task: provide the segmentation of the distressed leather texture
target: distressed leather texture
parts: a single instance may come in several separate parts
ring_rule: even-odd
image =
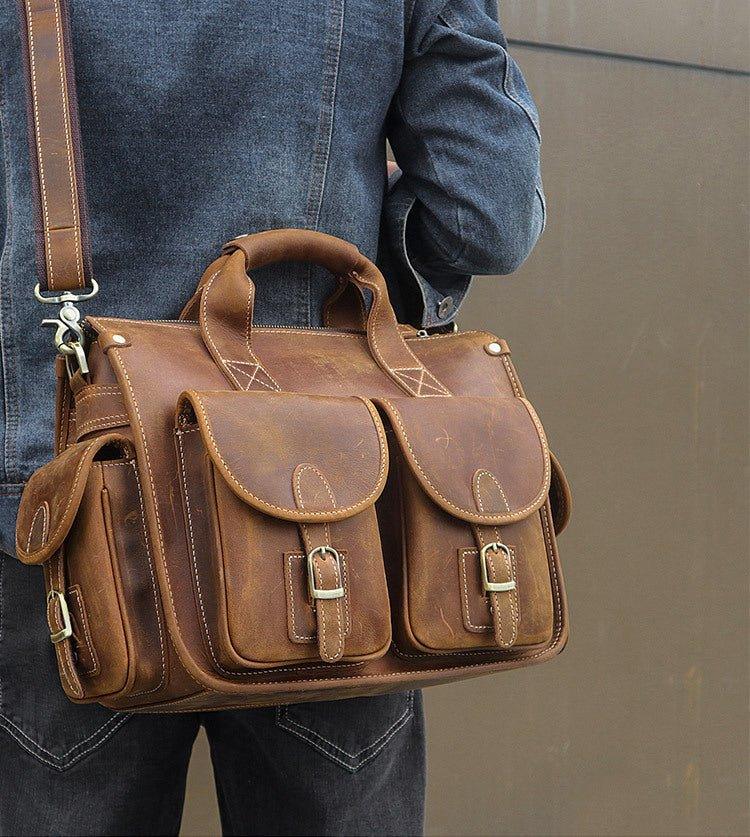
[[[207,269],[177,322],[89,318],[88,373],[68,376],[63,358],[57,358],[56,457],[31,477],[22,498],[15,540],[20,561],[43,565],[48,595],[46,609],[63,688],[71,700],[133,711],[186,712],[344,698],[415,688],[542,662],[560,653],[567,640],[567,608],[555,537],[570,519],[569,487],[512,364],[508,344],[491,333],[471,332],[426,336],[398,323],[381,272],[350,243],[311,230],[273,230],[232,239]],[[72,66],[61,0],[24,0],[40,210],[42,289],[78,289],[89,285]],[[253,327],[253,270],[278,261],[312,262],[329,270],[339,282],[325,306],[322,330]]]
[[[80,148],[80,132],[67,10],[63,0],[19,0],[23,13],[19,16],[22,22],[28,72],[27,84],[30,102],[30,134],[32,155],[36,162],[33,171],[35,186],[39,272],[39,283],[42,289],[58,292],[85,288],[91,281],[91,273]]]
[[[156,322],[93,318],[87,324],[97,336],[88,351],[89,376],[58,374],[58,455],[27,484],[17,529],[19,559],[47,566],[48,588],[65,594],[74,634],[56,645],[63,686],[73,701],[100,701],[111,708],[171,712],[330,699],[419,687],[543,661],[560,652],[567,638],[566,605],[555,537],[569,517],[570,493],[535,411],[524,395],[506,342],[480,331],[423,337],[396,323],[379,270],[348,244],[315,232],[287,229],[232,241],[208,271],[182,321]],[[350,291],[337,291],[329,305],[330,318],[364,324],[364,330],[253,328],[254,287],[247,271],[273,258],[310,258],[336,271],[342,285],[363,299],[357,316]],[[63,620],[57,597],[49,601],[50,630],[59,630]],[[502,347],[498,355],[485,350],[491,342]]]

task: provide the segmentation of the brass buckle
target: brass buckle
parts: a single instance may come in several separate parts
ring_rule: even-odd
[[[336,563],[339,579],[343,578],[341,570],[341,562],[339,553],[332,547],[327,545],[316,547],[307,555],[308,585],[309,593],[312,600],[319,599],[329,600],[341,598],[346,594],[343,586],[331,589],[325,589],[317,588],[315,584],[314,569],[313,559],[316,554],[324,555],[326,553],[332,555]]]
[[[53,644],[57,644],[71,637],[73,633],[72,625],[69,611],[65,597],[63,593],[53,588],[49,592],[47,598],[48,603],[54,601],[58,604],[63,627],[58,631],[50,633],[50,639]]]
[[[490,582],[487,565],[487,552],[491,550],[495,552],[503,552],[507,559],[509,566],[512,566],[511,561],[511,554],[508,546],[500,542],[492,542],[482,547],[480,554],[480,562],[482,583],[483,589],[487,592],[506,592],[516,589],[516,583],[514,579],[506,582]]]

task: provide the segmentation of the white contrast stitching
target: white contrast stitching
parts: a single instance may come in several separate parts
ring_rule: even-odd
[[[51,256],[52,250],[50,236],[50,227],[47,200],[46,185],[43,160],[43,154],[41,150],[41,139],[42,135],[39,116],[35,54],[35,47],[33,29],[33,18],[29,0],[26,1],[29,43],[29,58],[31,74],[33,107],[38,149],[37,158],[40,176],[40,188],[44,220],[44,233],[47,244],[46,261],[49,274],[49,288],[54,289],[55,279]]]
[[[418,396],[420,394],[410,389],[408,384],[402,381],[399,375],[400,370],[392,368],[385,359],[379,348],[374,328],[367,331],[368,342],[371,346],[376,357],[389,372],[405,387],[410,394]],[[355,276],[373,293],[373,303],[368,318],[368,322],[377,320],[377,310],[383,301],[379,289],[375,284],[364,279],[354,271]],[[403,342],[403,348],[413,358],[420,370],[424,370],[438,385],[438,391],[442,388],[446,397],[452,394],[433,376],[426,369],[409,347]]]
[[[76,405],[80,405],[85,400],[97,397],[105,397],[109,394],[121,394],[119,387],[115,386],[95,385],[89,385],[84,389],[79,392],[81,393],[74,395]]]
[[[212,284],[222,270],[221,266],[215,272],[206,285],[201,296],[201,306],[205,327],[206,335],[212,348],[214,349],[224,367],[228,367],[228,363],[244,363],[241,361],[233,361],[227,362],[217,346],[211,334],[209,320],[207,301]],[[261,369],[275,389],[280,390],[279,385],[265,369],[250,348],[249,339],[249,332],[246,331],[247,348],[249,356],[258,366],[248,386],[252,384],[254,378]],[[228,372],[232,380],[239,390],[247,390],[240,383],[231,367]],[[252,291],[248,291],[248,306],[250,306],[252,301]],[[258,382],[270,389],[271,387],[259,380]]]
[[[305,508],[302,496],[301,481],[302,473],[307,470],[313,470],[322,482],[331,501],[332,506],[336,509],[336,500],[330,485],[324,474],[313,464],[304,463],[298,467],[294,482],[294,492],[301,509]]]
[[[366,333],[356,331],[338,331],[321,328],[301,328],[256,325],[252,331],[267,334],[296,334],[313,337],[354,339],[361,342],[366,341]],[[192,331],[198,330],[199,324],[197,320],[178,320],[158,319],[140,320],[129,318],[108,316],[100,318],[89,316],[88,320],[96,323],[100,321],[109,322],[125,322],[140,325],[157,325]],[[480,337],[487,341],[498,342],[502,339],[492,333],[476,330],[468,330],[455,333],[433,334],[425,338],[418,337],[416,333],[404,335],[404,341],[416,341],[457,340],[469,337]]]
[[[424,380],[427,375],[439,384],[435,377],[431,375],[425,367],[404,367],[391,370],[407,388],[411,394],[417,397],[441,397],[451,395],[442,385],[437,386]],[[423,388],[428,388],[434,390],[434,393],[424,393]],[[411,382],[416,384],[416,390],[407,383],[405,382]]]
[[[79,586],[75,585],[67,589],[68,594],[73,595],[77,601],[81,619],[81,626],[83,627],[85,642],[93,663],[93,667],[88,670],[84,669],[84,673],[91,677],[100,671],[100,666],[98,658],[89,630],[87,617],[82,594]]]
[[[287,578],[290,600],[290,605],[292,628],[292,634],[295,639],[302,641],[311,641],[316,638],[312,635],[299,635],[296,620],[296,614],[293,587],[293,572],[292,559],[295,557],[303,558],[305,556],[290,553],[287,557],[288,571]]]
[[[548,564],[551,574],[551,584],[555,598],[555,604],[554,609],[556,625],[551,642],[540,650],[530,654],[524,652],[518,653],[516,649],[509,649],[515,653],[511,660],[527,661],[535,659],[550,653],[558,644],[563,629],[562,612],[562,606],[559,583],[547,516],[547,508],[545,504],[540,511],[540,515],[547,545]],[[441,652],[444,656],[456,657],[492,653],[492,649],[479,649],[457,652]],[[425,660],[431,655],[426,653],[412,654],[401,651],[394,642],[391,647],[399,657]],[[465,664],[464,668],[469,668],[486,665],[487,662]],[[447,669],[428,669],[433,672],[450,671],[456,670],[451,668]],[[418,674],[419,670],[406,672],[400,674]]]
[[[264,507],[273,509],[277,511],[288,512],[289,510],[261,499],[248,490],[236,477],[219,450],[201,397],[198,393],[192,391],[191,395],[204,422],[212,450],[223,466],[232,482],[239,487],[244,495],[251,498],[254,502]],[[380,448],[380,468],[375,488],[362,500],[350,506],[336,509],[342,515],[364,508],[379,492],[379,487],[385,470],[387,458],[385,437],[380,425],[380,421],[376,418],[377,414],[366,400],[362,399],[371,415],[378,436]],[[329,511],[309,511],[305,514],[312,516],[324,516],[332,513]]]
[[[303,641],[313,641],[316,637],[313,635],[308,636],[299,634],[296,622],[296,614],[292,578],[293,569],[292,562],[293,558],[305,559],[307,557],[302,553],[291,553],[287,554],[289,571],[287,575],[287,580],[290,597],[290,608],[292,615],[292,634],[294,638]],[[346,594],[344,598],[345,618],[345,635],[349,635],[351,628],[351,621],[348,601],[349,595],[349,586],[347,570],[346,555],[339,552],[342,569],[343,583]]]
[[[39,760],[56,770],[62,770],[81,760],[84,756],[102,744],[109,738],[132,716],[128,714],[117,713],[93,733],[61,756],[56,755],[43,747],[32,739],[6,716],[0,713],[0,726],[4,727],[7,733],[12,736],[22,748]],[[113,727],[107,734],[100,738],[90,747],[84,750],[67,762],[62,764],[51,761],[42,756],[31,747],[40,750],[59,762],[63,762],[70,753],[89,741],[113,722],[116,722]],[[31,746],[20,739],[14,730],[27,740]],[[9,724],[14,729],[8,729]]]
[[[408,438],[406,429],[396,408],[388,398],[380,398],[381,402],[387,405],[391,409],[389,415],[396,421],[401,431],[401,436],[411,455],[411,461],[437,496],[451,508],[467,519],[478,521],[478,515],[466,509],[462,509],[454,504],[439,491],[424,470],[417,459],[416,454]],[[513,520],[523,517],[535,509],[540,500],[546,495],[550,468],[549,451],[543,429],[530,404],[524,398],[519,398],[527,410],[537,430],[543,454],[544,465],[543,486],[536,498],[524,508],[512,513],[508,513],[507,520]]]
[[[47,244],[46,259],[49,276],[49,289],[55,289],[55,280],[50,232],[51,228],[49,217],[42,147],[42,134],[39,116],[34,34],[33,29],[33,15],[29,1],[26,2],[29,43],[29,54],[31,74],[33,107],[38,150],[37,157],[40,175],[40,186],[43,208],[45,236]],[[70,130],[70,119],[67,98],[65,92],[65,73],[61,34],[59,5],[56,1],[54,5],[58,59],[58,74],[60,82],[60,91],[65,127],[66,149],[71,195],[71,208],[73,216],[77,271],[78,280],[82,284],[82,271],[80,257],[79,224],[78,209],[75,194],[75,180],[72,162]]]
[[[224,361],[222,354],[218,349],[212,337],[210,330],[209,319],[207,313],[207,300],[208,292],[213,282],[219,274],[222,268],[218,268],[211,277],[203,291],[201,297],[201,306],[203,313],[203,321],[205,324],[206,335],[210,344],[222,362]],[[228,372],[232,380],[239,390],[243,389],[233,371],[229,368]]]
[[[80,225],[76,195],[76,180],[73,162],[72,144],[70,118],[67,91],[67,82],[65,64],[65,57],[62,42],[60,11],[58,0],[54,3],[55,9],[55,19],[62,102],[64,118],[67,161],[72,212],[74,217],[74,238],[75,242],[77,275],[79,283],[83,285],[83,274],[81,260]]]
[[[489,471],[485,469],[479,469],[474,476],[475,486],[475,490],[477,497],[477,504],[481,512],[484,513],[486,509],[482,508],[480,481],[482,477],[489,477],[494,483],[498,489],[506,506],[507,512],[511,511],[510,505],[506,495],[498,479]]]
[[[47,749],[33,739],[8,717],[2,714],[0,716],[3,719],[32,745],[48,755],[54,759],[62,760],[97,736],[109,726],[119,721],[121,723],[129,719],[130,714],[118,713],[110,718],[88,736],[61,755],[58,755]]]
[[[295,683],[319,683],[362,680],[370,680],[375,683],[384,681],[394,677],[401,677],[412,674],[423,674],[426,670],[435,673],[448,672],[457,673],[461,670],[466,670],[478,667],[487,667],[487,661],[482,661],[475,663],[468,663],[459,669],[454,667],[444,668],[434,668],[395,672],[389,674],[375,675],[333,675],[325,677],[316,677],[296,680]],[[563,629],[560,592],[554,556],[548,530],[548,525],[546,519],[546,508],[541,513],[547,539],[549,559],[556,604],[556,629],[551,643],[544,648],[534,653],[529,654],[523,653],[514,655],[513,660],[526,660],[535,659],[551,653],[558,643]],[[143,427],[140,415],[136,409],[139,428],[146,453],[147,447],[143,432]],[[264,681],[262,687],[287,684],[287,680],[279,681]],[[132,396],[133,394],[128,375],[120,360],[120,366]],[[220,709],[235,708],[241,708],[247,704],[237,703]],[[216,691],[198,684],[204,693]],[[161,705],[165,706],[177,704],[182,701],[169,701]],[[450,656],[469,656],[471,652],[463,652],[459,654]],[[160,545],[163,553],[163,542],[160,531]],[[412,655],[424,660],[426,655]],[[114,349],[114,356],[117,357],[117,351]],[[152,480],[151,472],[149,467],[148,472]],[[168,572],[165,567],[165,572],[168,580]],[[192,708],[184,711],[194,712]],[[294,668],[288,670],[295,671],[300,669]]]
[[[114,422],[127,422],[130,417],[126,414],[119,414],[106,416],[89,420],[76,427],[76,435],[81,436],[90,431],[103,426],[117,426]]]
[[[277,720],[282,728],[285,723],[310,733],[315,738],[323,742],[328,746],[355,762],[361,756],[371,750],[376,750],[365,759],[360,761],[356,766],[360,767],[383,749],[377,745],[385,745],[410,717],[413,710],[413,692],[409,691],[406,697],[406,706],[403,712],[382,735],[365,747],[355,753],[351,753],[334,743],[319,732],[308,727],[293,719],[289,714],[288,707],[280,706],[276,708]],[[310,743],[316,745],[311,739],[300,735]],[[354,765],[347,765],[340,759],[336,760],[348,767]],[[325,753],[331,757],[336,758],[330,753]]]
[[[110,350],[119,365],[134,406],[136,421],[143,445],[146,469],[148,474],[151,492],[153,499],[154,511],[157,527],[158,541],[160,557],[164,570],[171,607],[179,633],[179,618],[175,606],[169,571],[164,555],[164,541],[158,505],[155,495],[155,486],[146,436],[140,411],[130,377],[117,349]],[[190,674],[187,663],[183,659],[182,653],[175,643],[175,649],[182,663],[186,674],[200,689],[206,692],[214,692],[215,690],[200,683]]]
[[[516,397],[523,398],[523,392],[515,375],[506,354],[502,356],[502,361],[504,365],[513,390]]]
[[[489,598],[492,603],[493,620],[496,626],[498,644],[505,647],[509,647],[513,645],[517,636],[518,624],[520,620],[520,607],[518,599],[518,589],[516,587],[509,591],[512,626],[510,641],[506,643],[503,637],[504,625],[501,617],[499,604],[501,592],[489,592]],[[476,478],[475,485],[476,502],[480,512],[484,512],[484,508],[481,494],[482,490],[481,480]],[[514,571],[515,564],[511,565],[507,555],[503,550],[503,556],[509,576],[509,580],[515,580]],[[492,557],[487,555],[485,559],[491,574],[495,578],[495,570]],[[502,534],[498,527],[494,525],[493,530],[495,542],[502,542]],[[478,525],[475,530],[481,546],[484,547],[484,540],[481,529]],[[482,472],[494,477],[489,471]],[[504,492],[500,489],[505,500]],[[477,472],[477,477],[481,474]],[[500,487],[496,479],[496,484]]]
[[[158,626],[162,674],[159,683],[150,689],[132,693],[128,697],[150,694],[157,691],[164,685],[166,678],[166,657],[160,609],[160,603],[157,590],[153,561],[149,545],[149,537],[146,522],[144,501],[140,479],[135,461],[131,463],[135,477],[138,494],[141,517],[141,522],[149,569],[154,599],[154,603]]]
[[[335,602],[335,606],[338,630],[337,635],[337,643],[334,655],[329,655],[326,634],[325,612],[326,610],[325,603],[321,608],[320,601],[317,610],[321,620],[320,635],[321,645],[326,657],[330,657],[331,660],[339,660],[343,652],[344,639],[341,616],[341,603],[338,598]],[[313,570],[317,577],[317,583],[322,586],[322,571],[314,559],[313,562]],[[341,586],[342,582],[339,577],[338,567],[335,561],[333,564],[334,580],[335,587]]]
[[[69,432],[72,421],[69,392],[65,391],[61,396],[61,400],[59,430],[57,437],[57,447],[54,454],[62,453],[67,448],[67,438],[64,439],[64,434]]]
[[[509,641],[505,641],[503,636],[504,628],[504,624],[500,616],[498,602],[493,608],[497,622],[498,638],[499,644],[509,647],[513,645],[517,636],[518,617],[518,613],[515,606],[515,600],[517,596],[517,589],[510,590],[511,628],[511,635]],[[502,552],[508,573],[511,579],[514,577],[510,562],[504,550]],[[486,559],[492,576],[495,577],[496,573],[492,556],[487,554]],[[496,592],[491,592],[489,597],[497,599],[503,593]]]
[[[55,530],[49,537],[47,543],[54,541],[64,524],[68,512],[77,492],[77,488],[81,470],[89,458],[88,453],[84,453],[75,471],[72,483],[72,487],[69,493],[68,500],[65,509]],[[37,555],[45,549],[46,544],[38,549],[31,553],[27,551],[24,553],[20,548],[20,546],[17,542],[17,548],[26,559],[30,561]],[[88,461],[89,467],[92,462]]]
[[[228,361],[224,360],[224,364],[232,370],[233,377],[240,389],[248,392],[253,383],[256,383],[271,391],[279,391],[278,385],[275,386],[262,380],[258,376],[260,372],[268,374],[259,363],[252,363],[244,361]],[[243,375],[248,379],[247,384],[243,387],[235,376],[237,374]],[[242,366],[248,366],[252,367],[252,372],[247,372],[242,369],[233,368]]]
[[[504,625],[499,612],[500,592],[490,592],[489,596],[494,605],[492,609],[497,628],[499,644],[509,647],[513,645],[517,637],[518,627],[520,620],[520,605],[517,586],[509,591],[512,627],[510,641],[506,643],[503,638]],[[481,475],[489,476],[496,484],[509,510],[510,508],[504,492],[497,479],[489,471],[481,470],[475,476],[475,484],[476,502],[480,512],[484,512],[484,508],[481,494],[482,490]],[[502,549],[503,558],[510,580],[516,580],[514,553],[512,548],[508,547],[511,557]],[[495,570],[492,557],[487,555],[485,559],[494,578]],[[493,530],[496,542],[502,542],[502,536],[499,528],[495,526]],[[477,528],[477,534],[482,545],[484,545],[481,530]]]
[[[231,671],[223,668],[217,660],[210,633],[204,608],[198,571],[188,491],[184,457],[182,446],[181,437],[186,432],[195,432],[193,431],[176,431],[180,453],[183,490],[188,519],[189,541],[201,613],[207,643],[213,661],[219,671],[229,676],[236,677],[251,677],[268,676],[269,671],[278,672],[294,672],[310,668],[318,668],[319,664],[315,666],[273,667],[272,669],[244,672]],[[356,663],[343,664],[344,666],[359,665]]]
[[[493,625],[476,625],[471,620],[471,615],[469,610],[468,587],[468,582],[466,566],[466,557],[468,553],[478,557],[478,550],[465,548],[460,550],[460,558],[463,582],[462,589],[462,597],[464,605],[464,614],[466,618],[466,623],[471,627],[480,630],[491,630]]]
[[[30,526],[26,550],[28,554],[31,548],[31,541],[38,516],[41,512],[43,516],[41,544],[40,548],[44,546],[47,542],[48,537],[49,515],[49,507],[46,499],[39,507],[35,513]]]
[[[84,692],[75,672],[70,651],[70,641],[66,641],[55,643],[55,649],[59,665],[59,669],[71,692],[78,697],[83,697]],[[59,556],[53,563],[55,568],[50,570],[50,577],[56,569],[57,581],[56,589],[62,593],[64,589],[62,571],[62,560]],[[50,629],[55,622],[52,617],[55,600],[50,598],[47,603],[47,618]]]

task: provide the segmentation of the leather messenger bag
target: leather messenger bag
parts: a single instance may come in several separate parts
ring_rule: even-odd
[[[429,335],[398,324],[380,271],[351,244],[312,230],[271,230],[234,239],[208,268],[178,321],[140,321],[98,317],[81,320],[76,304],[97,291],[87,252],[73,72],[65,14],[58,0],[24,0],[33,147],[40,204],[40,300],[58,302],[56,454],[25,486],[17,527],[17,558],[45,569],[49,626],[64,690],[73,702],[97,701],[113,709],[176,712],[334,699],[426,686],[545,661],[563,649],[567,635],[566,603],[555,538],[566,524],[571,504],[567,484],[513,366],[506,341],[482,331]],[[323,329],[254,327],[252,270],[284,259],[321,264],[340,280],[325,308]]]

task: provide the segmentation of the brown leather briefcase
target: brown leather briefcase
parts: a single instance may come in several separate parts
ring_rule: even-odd
[[[310,230],[273,230],[234,239],[206,271],[180,320],[172,322],[90,318],[82,325],[75,304],[96,288],[84,257],[81,184],[71,65],[59,0],[29,0],[26,6],[45,267],[37,296],[59,301],[56,457],[33,476],[24,491],[17,527],[17,557],[46,571],[48,620],[65,692],[73,701],[97,701],[116,709],[175,712],[341,698],[425,686],[539,662],[558,654],[567,639],[566,603],[555,538],[567,521],[571,501],[566,483],[501,338],[480,332],[428,335],[397,323],[381,272],[350,243]],[[283,260],[315,262],[339,277],[339,289],[326,305],[323,330],[254,327],[252,269]]]

